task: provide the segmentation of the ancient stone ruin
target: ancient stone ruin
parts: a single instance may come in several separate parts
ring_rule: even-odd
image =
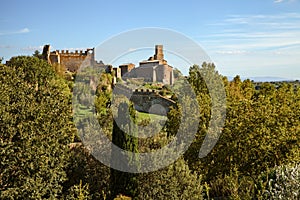
[[[137,89],[133,90],[126,86],[121,84],[116,84],[114,90],[114,94],[121,95],[122,95],[128,98],[134,105],[134,107],[137,111],[149,113],[150,112],[153,114],[162,115],[166,115],[170,110],[170,106],[176,107],[176,102],[159,94],[158,91],[154,90],[144,89]]]
[[[98,62],[95,59],[95,49],[93,48],[86,49],[85,51],[81,50],[80,51],[76,50],[74,51],[76,52],[71,52],[68,50],[60,50],[62,51],[56,50],[51,52],[50,49],[50,45],[44,45],[44,46],[42,54],[42,58],[47,61],[48,61],[48,63],[53,65],[55,64],[59,64],[63,66],[66,70],[66,71],[73,72],[77,72],[80,66],[84,65],[87,66],[96,66],[105,67],[105,66],[102,61]]]
[[[83,50],[72,52],[68,50],[61,50],[50,51],[50,45],[45,45],[43,49],[42,55],[43,59],[47,61],[52,65],[57,64],[61,65],[67,71],[75,73],[81,66],[85,66],[102,67],[110,72],[114,70],[116,78],[119,78],[124,80],[131,79],[141,79],[145,82],[149,82],[167,84],[172,85],[174,82],[173,67],[168,64],[164,57],[163,49],[163,45],[155,45],[155,54],[147,60],[141,61],[138,67],[131,63],[121,65],[117,68],[112,68],[108,66],[104,65],[102,61],[99,62],[95,60],[95,48],[89,48],[84,51]]]
[[[169,65],[168,64],[166,60],[164,58],[163,49],[163,45],[156,45],[155,48],[155,54],[147,60],[142,61],[138,64],[140,66],[135,68],[134,64],[130,63],[128,64],[120,65],[119,68],[114,68],[115,73],[117,78],[121,78],[125,80],[132,78],[141,78],[146,82],[158,82],[160,83],[172,85],[174,82],[173,67]]]
[[[111,73],[113,70],[115,75],[113,83],[115,94],[122,94],[131,100],[134,104],[135,109],[142,112],[150,112],[160,115],[164,115],[169,112],[170,106],[176,106],[176,103],[172,100],[158,94],[158,92],[154,90],[133,90],[122,84],[117,84],[115,79],[118,78],[125,80],[132,79],[140,79],[144,82],[149,82],[172,85],[174,82],[173,69],[164,58],[163,49],[163,45],[155,45],[155,54],[147,60],[141,61],[138,67],[131,63],[121,65],[117,68],[114,68],[110,65],[106,65],[102,62],[97,62],[95,59],[95,48],[89,48],[89,49],[72,52],[68,50],[60,50],[50,51],[50,45],[45,45],[42,54],[42,58],[52,65],[58,64],[64,67],[65,70],[69,72],[76,73],[80,67],[85,66],[99,67],[103,68],[106,72]],[[97,86],[95,77],[90,77],[90,85],[95,91]]]

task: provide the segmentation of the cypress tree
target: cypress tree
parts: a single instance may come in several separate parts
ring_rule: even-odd
[[[134,124],[136,119],[135,115],[135,111],[131,103],[129,106],[127,102],[122,102],[119,106],[117,119],[113,123],[113,127],[112,142],[120,148],[128,152],[124,159],[121,158],[113,147],[112,153],[111,162],[116,165],[124,168],[124,171],[120,171],[112,168],[111,171],[111,194],[113,198],[120,194],[132,197],[137,197],[138,193],[138,174],[124,172],[126,168],[130,167],[134,167],[137,169],[139,166],[138,162],[138,158],[134,155],[130,154],[130,152],[137,153],[138,151],[138,141],[136,127],[135,129]]]

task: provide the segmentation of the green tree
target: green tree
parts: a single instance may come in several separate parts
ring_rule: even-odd
[[[259,197],[257,195],[262,194],[262,186],[268,182],[261,182],[260,175],[275,166],[279,166],[295,162],[299,162],[299,132],[300,116],[299,107],[300,103],[299,88],[292,84],[280,83],[275,84],[267,83],[260,84],[260,90],[255,90],[253,83],[249,80],[241,81],[240,77],[236,76],[233,81],[229,81],[225,78],[221,77],[215,70],[213,64],[203,63],[202,67],[195,65],[190,68],[190,73],[188,79],[196,94],[199,104],[200,116],[200,120],[198,132],[194,141],[184,156],[185,160],[189,163],[189,168],[203,175],[203,180],[209,184],[211,197],[229,197],[235,199],[246,199]],[[197,154],[204,137],[207,133],[208,124],[211,117],[212,100],[208,85],[210,84],[214,85],[215,78],[223,78],[226,94],[226,114],[225,125],[222,129],[222,133],[216,145],[206,157],[199,159]],[[172,120],[167,130],[173,133],[180,115],[180,110],[171,110],[169,119],[173,120],[175,126],[171,127]]]
[[[242,200],[246,193],[253,197],[260,192],[257,190],[261,184],[259,181],[260,174],[274,167],[293,162],[299,162],[299,140],[297,136],[299,133],[299,109],[296,108],[299,103],[299,97],[291,85],[285,84],[276,89],[274,85],[269,83],[262,84],[260,90],[255,91],[253,86],[249,80],[241,82],[238,77],[226,85],[227,95],[227,104],[226,123],[218,143],[210,154],[199,163],[199,168],[204,175],[206,181],[210,182],[212,188],[211,195],[218,196],[238,195]],[[235,186],[231,185],[229,191],[223,190],[225,185],[229,182],[233,182]],[[238,190],[233,193],[234,188]]]
[[[183,75],[179,69],[175,68],[173,71],[174,75],[174,78],[177,79],[184,77],[183,76]]]
[[[219,131],[219,126],[214,126],[218,121],[222,120],[222,113],[219,112],[225,109],[220,102],[224,102],[225,94],[223,94],[224,89],[222,83],[224,78],[216,71],[214,63],[208,63],[204,62],[201,67],[197,65],[191,66],[189,72],[188,80],[192,87],[195,92],[198,103],[199,114],[198,115],[199,121],[198,130],[194,140],[188,150],[185,154],[185,159],[188,161],[190,169],[195,170],[193,171],[203,172],[202,170],[208,168],[204,168],[200,165],[203,161],[199,159],[199,151],[203,144],[204,139],[208,133],[208,128],[212,129],[208,138],[211,139],[215,137]],[[210,124],[213,105],[216,111],[214,114],[215,124]]]
[[[69,195],[65,198],[68,200],[89,200],[91,199],[89,193],[89,186],[88,184],[82,185],[82,181],[79,181],[81,182],[77,185],[75,185],[71,188],[70,189]]]
[[[139,199],[159,200],[168,199],[187,199],[195,199],[199,200],[203,199],[203,187],[201,183],[201,178],[196,173],[191,171],[186,163],[182,157],[176,161],[172,164],[168,166],[163,169],[153,172],[141,174],[139,178],[139,186],[140,188]]]
[[[32,56],[37,58],[42,59],[42,54],[38,51],[40,50],[35,50],[33,54],[34,55]]]
[[[71,119],[72,111],[70,105],[71,98],[69,89],[63,80],[56,76],[50,65],[44,61],[37,58],[20,56],[12,58],[9,62],[9,66],[4,65],[0,65],[0,88],[1,92],[0,97],[0,142],[1,148],[0,155],[1,159],[0,166],[0,199],[36,199],[59,198],[62,194],[62,184],[67,178],[64,169],[68,163],[69,157],[69,152],[68,144],[73,140],[75,132]]]
[[[137,153],[138,151],[138,146],[137,129],[136,131],[133,123],[136,123],[135,111],[132,104],[129,106],[127,102],[121,102],[118,109],[118,114],[117,119],[113,123],[113,127],[112,142],[117,146],[122,149],[130,152]],[[130,173],[117,170],[112,168],[111,171],[111,182],[112,190],[111,188],[112,197],[115,197],[120,194],[136,198],[138,194],[138,174]],[[118,166],[125,166],[126,170],[126,166],[135,168],[137,171],[139,167],[139,161],[135,154],[131,155],[129,153],[127,159],[120,159],[118,156],[113,147],[111,161]],[[130,133],[131,135],[127,134]],[[116,123],[119,122],[119,124]]]
[[[64,182],[63,187],[64,185],[64,198],[70,198],[74,196],[79,194],[77,193],[73,193],[78,191],[78,186],[84,186],[82,188],[85,193],[85,195],[92,199],[105,199],[109,195],[110,175],[110,168],[106,166],[99,161],[91,155],[87,148],[80,143],[73,143],[71,149],[71,156],[68,167],[65,170],[67,174],[68,180]],[[96,129],[93,128],[94,133]]]

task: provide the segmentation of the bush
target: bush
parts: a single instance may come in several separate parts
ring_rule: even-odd
[[[199,200],[203,199],[203,187],[201,184],[201,179],[197,174],[190,171],[188,166],[185,162],[183,158],[179,158],[176,162],[165,168],[157,171],[143,174],[141,174],[139,183],[140,189],[140,193],[137,199],[195,199]]]
[[[270,175],[267,188],[265,193],[268,199],[286,199],[295,200],[300,198],[300,194],[299,190],[300,184],[300,164],[297,164],[293,166],[291,165],[286,165],[275,167],[273,171],[270,174]]]

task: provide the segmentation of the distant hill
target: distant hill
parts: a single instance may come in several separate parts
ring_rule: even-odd
[[[262,76],[260,77],[241,77],[241,80],[244,80],[249,79],[255,82],[273,82],[288,81],[294,81],[296,80],[280,77],[272,77],[266,76]],[[228,80],[233,80],[234,77],[232,77],[228,76]]]

